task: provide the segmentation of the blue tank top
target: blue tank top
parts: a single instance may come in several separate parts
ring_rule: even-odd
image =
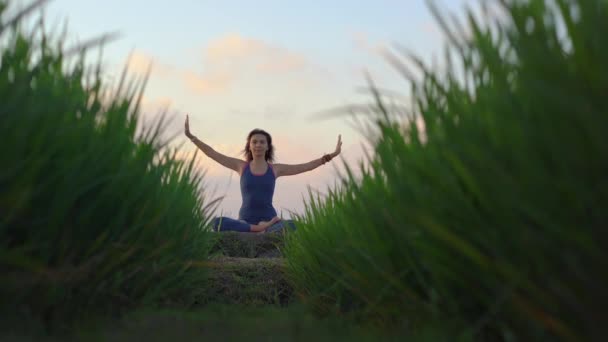
[[[269,163],[265,173],[260,175],[252,173],[248,162],[244,167],[240,180],[240,186],[242,198],[242,205],[239,211],[239,219],[244,220],[251,224],[256,224],[261,221],[267,221],[278,215],[272,203],[276,179],[271,165]]]

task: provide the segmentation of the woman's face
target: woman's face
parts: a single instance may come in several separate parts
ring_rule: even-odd
[[[265,135],[261,134],[254,134],[250,139],[250,150],[253,156],[259,156],[263,157],[268,149],[268,145],[267,140]]]

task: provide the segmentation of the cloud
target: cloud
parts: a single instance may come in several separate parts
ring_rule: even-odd
[[[236,33],[230,33],[210,42],[203,52],[203,62],[206,69],[210,69],[213,72],[227,68],[244,70],[245,69],[250,69],[264,73],[280,73],[303,70],[309,66],[307,59],[302,55],[287,49],[279,45],[274,45],[260,40],[244,37]]]
[[[196,92],[205,94],[221,92],[229,87],[234,80],[234,77],[228,73],[218,73],[201,76],[191,71],[185,71],[181,73],[181,78],[188,88]]]
[[[256,65],[256,70],[263,73],[283,73],[292,71],[296,70],[300,70],[304,69],[307,65],[307,61],[303,56],[295,55],[285,55],[280,58],[276,59],[269,59],[261,62]]]
[[[149,98],[145,96],[142,99],[141,104],[143,112],[144,111],[156,111],[164,109],[170,107],[173,101],[170,97],[167,97]]]
[[[358,31],[352,33],[352,39],[353,45],[356,50],[362,51],[370,53],[374,55],[382,55],[384,51],[388,48],[386,43],[382,42],[371,42],[369,37],[366,33]]]
[[[136,74],[142,75],[148,72],[148,70],[151,66],[151,73],[163,77],[167,77],[176,72],[176,69],[166,64],[160,62],[156,59],[149,55],[142,52],[134,52],[129,58],[127,66],[129,71]]]
[[[264,41],[245,37],[235,33],[230,33],[213,40],[203,49],[201,61],[203,72],[199,73],[190,72],[184,75],[184,79],[188,88],[198,93],[206,94],[215,91],[225,90],[238,82],[253,77],[259,79],[282,76],[291,73],[309,70],[312,66],[305,56],[287,49],[279,45],[275,45]]]
[[[235,107],[228,110],[229,114],[240,120],[247,117],[254,117],[271,121],[278,121],[283,124],[290,121],[293,118],[303,112],[300,108],[283,102],[278,102],[265,105],[241,107]]]
[[[211,41],[202,50],[200,60],[200,70],[178,68],[162,62],[147,54],[140,52],[133,53],[129,61],[129,71],[138,74],[145,74],[152,64],[152,74],[165,79],[172,77],[176,78],[188,89],[200,94],[216,94],[227,90],[240,81],[255,79],[259,81],[266,79],[287,76],[292,77],[293,73],[304,72],[308,73],[312,70],[316,70],[321,75],[326,75],[327,71],[323,70],[318,66],[314,66],[304,55],[290,50],[282,46],[256,39],[248,38],[236,33],[229,33]]]
[[[150,67],[151,75],[159,77],[162,79],[176,78],[188,88],[200,93],[212,93],[224,90],[232,82],[232,78],[228,73],[215,72],[203,77],[191,70],[183,68],[178,68],[162,62],[155,58],[145,53],[137,51],[133,53],[129,58],[127,65],[129,72],[139,75],[145,75]]]
[[[206,61],[212,63],[220,63],[233,58],[240,58],[252,55],[255,55],[266,49],[266,44],[260,41],[252,39],[247,39],[237,34],[233,33],[224,36],[213,41],[206,47],[204,52]]]

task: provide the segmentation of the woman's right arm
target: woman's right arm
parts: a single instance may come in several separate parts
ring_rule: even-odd
[[[190,133],[189,126],[188,117],[187,115],[185,125],[185,135],[206,155],[220,164],[238,173],[239,173],[244,163],[244,161],[224,155],[216,151],[211,147],[200,140],[195,136]]]

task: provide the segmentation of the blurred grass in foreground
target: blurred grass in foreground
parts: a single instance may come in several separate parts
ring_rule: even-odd
[[[399,336],[381,336],[336,317],[320,320],[301,306],[292,306],[288,308],[240,306],[234,305],[213,305],[204,309],[189,312],[182,310],[138,310],[130,312],[119,318],[96,319],[83,324],[72,332],[71,339],[78,341],[110,341],[114,342],[139,340],[146,341],[265,341],[355,341],[359,342],[390,341],[403,341]],[[39,341],[50,342],[58,339],[36,331],[31,331],[26,334],[14,334],[3,336],[13,341]],[[425,341],[437,341],[435,332],[426,332]]]
[[[163,118],[155,126],[143,127],[139,121],[139,104],[145,80],[129,83],[124,74],[117,90],[112,90],[102,85],[100,70],[85,67],[85,54],[92,46],[83,46],[69,50],[63,47],[62,37],[49,37],[41,21],[30,30],[23,29],[24,23],[37,6],[15,12],[8,1],[0,1],[0,32],[1,50],[0,73],[0,166],[0,267],[2,274],[0,285],[0,306],[3,317],[18,318],[2,322],[7,325],[41,317],[49,327],[57,327],[74,319],[107,311],[114,312],[146,304],[154,305],[170,299],[187,305],[200,289],[204,274],[192,265],[208,256],[210,236],[204,229],[208,219],[208,211],[213,204],[200,194],[201,175],[194,173],[193,162],[183,163],[160,137],[163,130]]]
[[[396,119],[380,93],[376,93],[372,124],[379,132],[378,138],[370,138],[376,153],[369,159],[369,167],[359,166],[363,176],[355,177],[350,167],[341,184],[324,199],[311,195],[297,232],[288,241],[286,253],[291,277],[299,297],[319,313],[348,315],[383,328],[409,328],[412,334],[431,325],[451,340],[600,340],[606,333],[608,298],[607,217],[608,197],[608,113],[608,43],[608,3],[604,1],[509,1],[500,1],[506,17],[492,17],[484,24],[470,15],[466,26],[447,25],[443,15],[433,10],[450,41],[444,70],[432,70],[414,56],[406,56],[425,75],[421,81],[411,75],[402,58],[388,55],[393,66],[413,83],[413,115],[408,126]]]

